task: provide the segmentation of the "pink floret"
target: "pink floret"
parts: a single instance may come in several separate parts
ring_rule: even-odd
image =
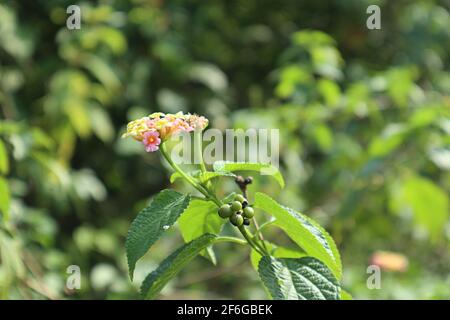
[[[158,150],[159,148],[159,144],[161,143],[161,139],[159,137],[159,133],[156,131],[149,131],[145,133],[144,133],[142,142],[145,146],[145,150],[148,152],[153,152]]]

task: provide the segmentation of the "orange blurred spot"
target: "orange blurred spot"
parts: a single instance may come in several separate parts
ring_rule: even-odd
[[[377,251],[370,257],[371,264],[379,266],[382,270],[389,271],[404,272],[407,270],[409,263],[408,259],[405,255],[398,253],[387,251]]]

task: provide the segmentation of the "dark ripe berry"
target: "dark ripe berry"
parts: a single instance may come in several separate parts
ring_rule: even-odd
[[[231,204],[231,208],[233,212],[234,212],[238,211],[242,209],[242,204],[238,201],[233,201]]]
[[[248,201],[246,200],[242,202],[242,207],[244,208],[248,206]]]
[[[242,225],[244,220],[243,216],[241,214],[233,213],[230,218],[230,221],[233,225],[238,227]]]
[[[254,209],[251,207],[245,207],[243,210],[243,216],[247,218],[253,218],[254,214]]]
[[[246,179],[245,177],[244,183],[247,184],[251,184],[253,180],[253,178],[251,177],[247,177]]]
[[[234,198],[235,201],[240,201],[238,202],[243,203],[245,200],[246,202],[246,200],[243,195],[239,194],[236,194]]]
[[[246,218],[244,218],[243,223],[245,226],[249,226],[250,224],[250,220]]]
[[[220,217],[226,219],[224,218],[229,218],[232,214],[233,212],[230,206],[231,205],[225,204],[221,206],[218,212]]]
[[[235,179],[236,183],[240,184],[245,182],[244,178],[241,176],[237,176]]]

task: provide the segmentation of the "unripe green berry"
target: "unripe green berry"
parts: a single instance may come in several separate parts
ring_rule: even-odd
[[[240,201],[238,202],[242,203],[246,200],[243,195],[239,194],[236,194],[234,198],[235,201]]]
[[[233,213],[230,218],[230,221],[233,225],[238,227],[242,225],[244,220],[243,216],[241,214]]]
[[[250,219],[251,218],[253,218],[254,214],[254,209],[251,207],[245,207],[243,210],[243,216]]]
[[[230,205],[226,204],[225,204],[221,206],[218,212],[220,217],[226,219],[224,218],[229,218],[233,213],[232,209],[231,209]]]
[[[233,201],[231,205],[231,208],[233,211],[234,212],[238,211],[242,209],[242,204],[238,201]]]

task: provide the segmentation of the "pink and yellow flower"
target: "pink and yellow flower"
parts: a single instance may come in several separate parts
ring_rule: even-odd
[[[144,133],[142,142],[145,146],[146,151],[149,152],[153,152],[158,150],[161,142],[158,131],[148,131]]]
[[[138,141],[140,141],[145,145],[147,152],[152,152],[159,149],[159,144],[164,141],[177,134],[185,132],[190,132],[194,130],[204,130],[208,125],[208,121],[205,117],[194,114],[184,114],[181,112],[174,114],[166,114],[158,112],[145,117],[130,122],[127,126],[127,132],[121,137],[131,137]]]

